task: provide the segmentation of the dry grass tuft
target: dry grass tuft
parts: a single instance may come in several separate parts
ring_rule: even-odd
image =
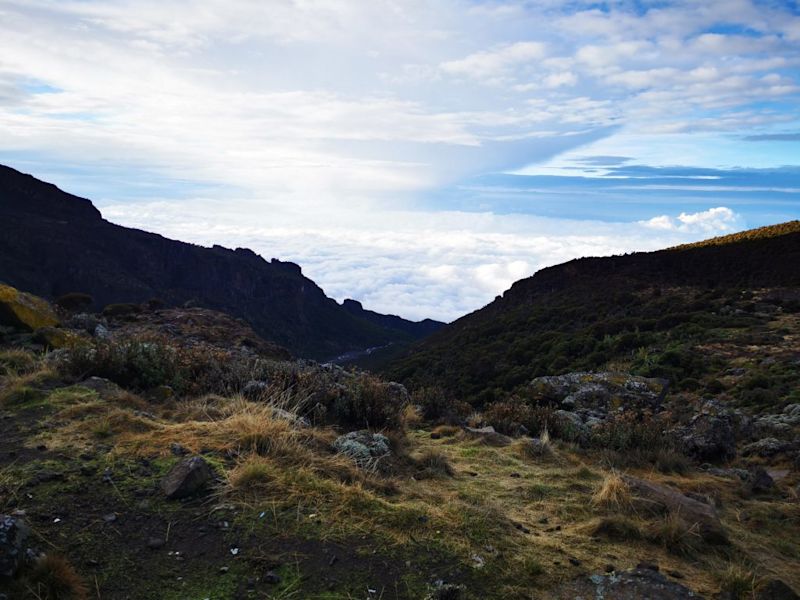
[[[432,437],[437,436],[441,438],[451,437],[457,435],[461,430],[461,428],[453,425],[440,425],[431,430]]]
[[[615,510],[626,511],[630,509],[632,504],[632,497],[630,489],[618,472],[612,470],[604,479],[601,485],[592,498],[592,503],[596,506],[601,506]]]
[[[432,478],[439,478],[452,477],[455,472],[447,457],[442,453],[436,450],[427,450],[415,460],[419,470],[416,476],[421,479]]]
[[[642,539],[643,535],[637,523],[627,517],[619,515],[612,515],[614,516],[603,517],[591,525],[588,534],[594,537],[603,537],[617,541],[629,541]]]
[[[54,555],[46,555],[38,560],[28,576],[26,584],[29,590],[37,600],[86,600],[88,596],[87,588],[77,573],[67,560],[62,557]]]
[[[670,512],[649,525],[648,530],[648,536],[650,540],[661,545],[668,551],[679,556],[691,556],[696,554],[703,548],[703,541],[696,524],[689,524],[678,515]]]

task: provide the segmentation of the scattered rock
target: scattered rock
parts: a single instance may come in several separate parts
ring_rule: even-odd
[[[213,479],[213,471],[203,457],[196,456],[184,459],[176,463],[161,481],[160,487],[167,498],[178,499],[191,496],[201,491]]]
[[[164,547],[166,543],[164,539],[157,537],[150,537],[147,542],[147,547],[154,550],[159,549]]]
[[[5,515],[0,515],[0,578],[13,578],[25,560],[25,543],[29,535],[29,529],[23,520],[17,517]]]
[[[273,585],[281,583],[281,577],[273,571],[268,571],[262,576],[262,581],[268,584]]]
[[[612,405],[630,408],[645,408],[654,409],[659,406],[666,392],[667,384],[666,380],[641,377],[619,372],[605,372],[597,373],[575,372],[562,375],[540,377],[531,381],[528,387],[533,396],[545,401],[560,405],[564,409],[571,411],[582,409],[594,409],[605,413],[609,411]]]
[[[481,442],[491,446],[502,447],[510,445],[513,441],[510,437],[496,431],[494,427],[490,425],[485,427],[479,428],[465,427],[464,430],[469,437],[480,440]]]
[[[371,468],[377,465],[378,461],[390,454],[389,439],[381,433],[372,433],[367,430],[362,430],[348,433],[337,438],[333,445],[337,452],[351,458],[359,466],[363,468]]]
[[[684,452],[700,461],[713,462],[726,462],[734,458],[736,453],[736,443],[733,416],[722,410],[716,410],[716,405],[707,403],[703,412],[694,416],[689,423],[688,430],[683,438]]]
[[[757,467],[750,471],[749,475],[745,483],[749,491],[753,493],[762,493],[770,491],[774,486],[774,480],[763,467]]]
[[[709,505],[688,497],[674,488],[626,475],[623,475],[623,479],[629,487],[635,498],[635,504],[638,509],[658,513],[668,513],[676,515],[691,525],[696,526],[697,532],[706,542],[714,544],[728,542],[727,535],[714,508]]]
[[[466,587],[459,584],[446,583],[440,580],[432,586],[432,591],[427,595],[425,600],[461,600],[465,597]]]
[[[696,594],[686,587],[668,579],[656,570],[637,568],[628,571],[582,576],[561,586],[555,590],[551,597],[562,600],[573,600],[577,598],[590,598],[622,600],[639,600],[643,598],[650,600],[683,600],[700,598]]]

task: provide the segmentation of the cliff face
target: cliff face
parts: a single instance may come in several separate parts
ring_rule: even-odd
[[[75,291],[92,294],[98,307],[115,302],[142,302],[156,297],[171,305],[181,305],[189,301],[243,318],[261,335],[286,347],[299,356],[326,359],[351,350],[409,340],[421,336],[398,328],[387,327],[349,312],[330,298],[311,280],[303,276],[299,265],[275,260],[267,261],[248,249],[207,248],[168,239],[159,235],[119,226],[105,221],[90,201],[64,192],[55,186],[0,165],[0,280],[21,289],[50,298]]]

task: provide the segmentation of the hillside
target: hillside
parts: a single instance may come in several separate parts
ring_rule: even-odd
[[[724,390],[737,399],[778,403],[796,397],[791,365],[800,355],[783,337],[800,306],[800,222],[794,222],[662,251],[604,258],[585,258],[542,270],[530,278],[516,282],[503,296],[482,309],[463,317],[416,346],[411,352],[385,369],[388,375],[417,387],[433,385],[443,387],[447,393],[480,406],[521,393],[533,377],[585,370],[623,370],[642,375],[668,378],[677,390],[719,393]],[[722,381],[730,370],[753,358],[749,346],[762,346],[762,359],[774,353],[782,354],[773,366],[751,368],[749,378]],[[773,385],[756,385],[756,377],[766,377]],[[753,389],[770,388],[759,395]]]
[[[268,262],[248,249],[207,248],[171,240],[155,234],[122,227],[105,221],[90,201],[65,193],[54,186],[0,165],[0,281],[52,299],[73,291],[92,295],[96,309],[115,302],[140,303],[156,298],[174,307],[188,302],[246,319],[259,334],[301,356],[326,360],[349,351],[415,340],[438,327],[436,322],[411,323],[403,319],[349,310],[327,296],[314,282],[302,275],[300,266],[274,259]]]
[[[69,311],[7,286],[0,293],[0,596],[17,600],[289,600],[573,600],[577,598],[638,599],[796,600],[800,583],[800,445],[800,403],[773,408],[730,409],[721,395],[699,402],[669,391],[663,380],[615,372],[542,377],[531,384],[530,404],[495,403],[482,412],[427,387],[409,394],[403,386],[363,372],[291,358],[239,320],[204,308],[153,308],[119,316]],[[783,347],[754,348],[759,360],[777,364],[800,343],[798,317],[778,314],[786,331]],[[759,390],[778,391],[776,381]]]

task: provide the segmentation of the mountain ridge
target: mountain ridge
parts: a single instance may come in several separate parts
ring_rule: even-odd
[[[364,318],[345,309],[303,274],[300,265],[275,259],[268,261],[251,250],[242,248],[230,249],[215,245],[210,248],[169,239],[158,234],[120,226],[104,220],[101,213],[89,200],[64,192],[55,186],[5,166],[0,166],[0,213],[5,225],[0,231],[0,280],[50,299],[69,292],[84,292],[91,295],[99,306],[121,302],[144,302],[155,297],[174,307],[190,302],[245,318],[259,334],[301,356],[323,360],[348,351],[394,343],[408,343],[419,337],[411,321],[389,320],[394,326],[381,325],[372,317]]]

